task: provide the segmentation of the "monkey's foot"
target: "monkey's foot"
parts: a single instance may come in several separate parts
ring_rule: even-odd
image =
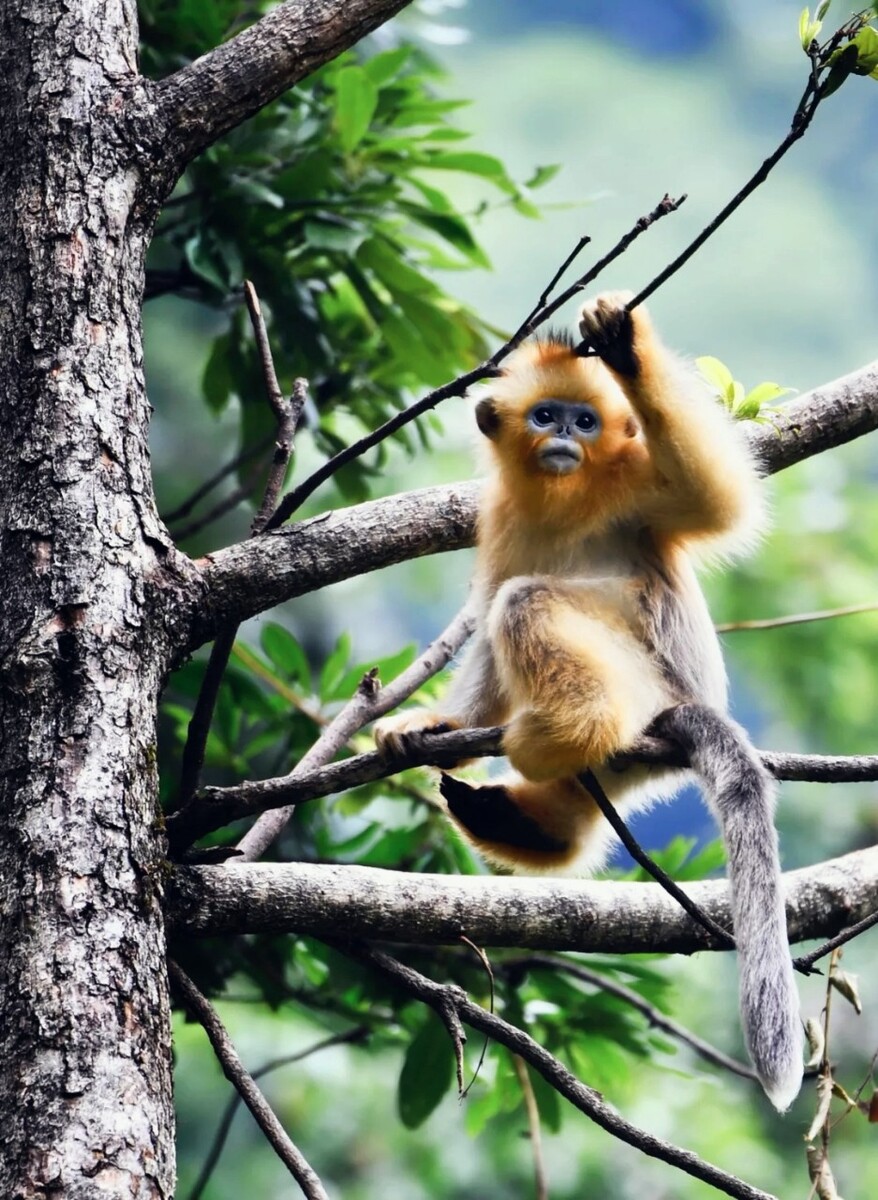
[[[565,856],[569,849],[568,843],[546,831],[534,818],[523,811],[515,802],[508,788],[502,785],[489,785],[474,787],[452,776],[442,773],[440,781],[440,790],[454,819],[473,840],[491,856],[514,862],[520,861],[521,856],[513,851],[523,851],[539,855]],[[504,855],[503,847],[509,847],[509,853]]]

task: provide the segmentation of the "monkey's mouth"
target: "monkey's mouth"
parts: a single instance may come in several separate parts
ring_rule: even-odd
[[[539,463],[541,468],[548,473],[561,474],[567,474],[577,470],[581,463],[583,455],[579,446],[572,442],[553,440],[539,450]]]

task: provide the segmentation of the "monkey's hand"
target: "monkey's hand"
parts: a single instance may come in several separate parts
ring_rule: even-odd
[[[425,741],[424,735],[441,733],[460,728],[460,722],[452,718],[443,716],[426,709],[411,709],[376,722],[373,729],[373,733],[378,751],[386,758],[397,758],[416,748],[421,750]]]
[[[632,313],[627,312],[626,305],[634,296],[631,291],[619,291],[600,295],[586,302],[580,311],[579,328],[583,338],[611,369],[626,377],[634,377],[640,369],[637,343],[640,339],[639,335],[647,333],[649,317],[641,306]]]

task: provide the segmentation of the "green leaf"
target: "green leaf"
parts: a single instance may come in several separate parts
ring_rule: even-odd
[[[858,75],[871,75],[878,67],[878,32],[870,26],[866,26],[857,33],[852,43],[856,45],[858,54],[854,73]]]
[[[228,278],[223,271],[216,255],[200,234],[194,234],[185,244],[184,251],[187,264],[193,273],[223,294],[228,290]]]
[[[409,45],[404,45],[399,47],[379,53],[364,63],[362,69],[370,81],[378,87],[397,75],[400,69],[411,57],[413,48]]]
[[[230,367],[231,333],[221,335],[215,339],[202,376],[202,390],[209,408],[216,413],[223,411],[232,393]]]
[[[230,195],[236,196],[246,202],[251,202],[258,205],[265,205],[277,209],[284,209],[284,200],[282,196],[264,184],[251,177],[240,177],[231,182],[229,189]]]
[[[490,269],[490,261],[485,253],[477,243],[468,227],[462,218],[446,214],[439,214],[422,206],[406,203],[400,206],[413,220],[433,231],[462,253],[474,264],[487,269]]]
[[[794,389],[780,385],[774,382],[766,381],[757,385],[747,393],[745,400],[748,404],[755,403],[758,409],[764,405],[772,402],[787,394],[791,393]]]
[[[728,367],[718,359],[712,356],[703,356],[695,359],[696,366],[702,376],[724,401],[728,402],[733,398],[735,381]]]
[[[558,174],[561,169],[561,164],[550,164],[537,167],[533,175],[525,181],[525,186],[529,189],[536,189],[543,186],[554,178]]]
[[[403,1124],[409,1129],[416,1129],[430,1116],[451,1086],[454,1075],[454,1051],[448,1032],[437,1016],[428,1010],[425,1022],[408,1047],[399,1078],[397,1100],[399,1114]]]
[[[502,162],[494,156],[473,151],[442,151],[430,155],[425,165],[431,169],[454,170],[485,178],[505,192],[511,194],[517,191],[516,185],[508,175]]]
[[[526,1067],[539,1113],[541,1124],[552,1133],[558,1133],[562,1125],[563,1111],[560,1101],[559,1093],[537,1072],[531,1066]]]
[[[279,669],[287,680],[298,682],[310,691],[311,683],[310,667],[305,652],[294,636],[285,627],[270,621],[261,629],[260,640],[261,647],[272,664]]]
[[[821,88],[821,96],[826,97],[838,90],[855,69],[858,59],[858,50],[855,44],[852,42],[834,52],[830,59],[831,66],[827,77]]]
[[[368,235],[362,227],[339,221],[322,221],[309,219],[304,222],[304,237],[309,249],[325,250],[346,255],[353,255]]]
[[[350,152],[362,139],[368,129],[378,102],[378,89],[361,66],[352,65],[343,68],[337,73],[334,83],[336,95],[336,121],[341,145],[344,152]]]
[[[338,684],[326,698],[331,701],[351,698],[364,675],[374,667],[378,669],[378,677],[382,685],[386,684],[413,662],[417,654],[416,644],[410,644],[397,653],[372,662],[356,665],[347,671]]]

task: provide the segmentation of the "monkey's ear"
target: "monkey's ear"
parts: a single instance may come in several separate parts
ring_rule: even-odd
[[[501,421],[495,405],[493,399],[488,396],[478,401],[475,410],[476,422],[481,433],[490,439],[495,439],[499,430]]]

